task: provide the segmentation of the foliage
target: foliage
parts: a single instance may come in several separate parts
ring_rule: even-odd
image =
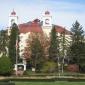
[[[56,61],[54,60],[58,59],[56,58],[59,57],[59,44],[58,37],[55,27],[55,25],[51,31],[50,39],[50,43],[49,52],[49,56],[50,60]]]
[[[69,38],[71,37],[67,37],[65,31],[66,31],[65,27],[63,31],[60,35],[59,38],[59,44],[60,52],[60,56],[65,57],[68,49],[70,45],[70,43]]]
[[[18,26],[14,23],[12,26],[10,37],[9,44],[9,56],[13,64],[15,64],[16,60],[16,51],[17,53],[16,49],[16,45],[19,31],[18,30]]]
[[[43,66],[43,67],[42,71],[45,72],[55,72],[56,70],[57,65],[56,64],[54,61],[46,61]]]
[[[38,38],[34,38],[32,43],[31,46],[31,57],[32,65],[35,69],[36,67],[36,70],[40,70],[40,68],[41,68],[44,61],[43,50],[43,49],[40,42]]]
[[[75,42],[83,41],[84,37],[84,32],[82,28],[83,28],[77,20],[72,26],[71,30],[72,34],[72,40],[73,44]]]
[[[80,65],[84,64],[85,56],[85,43],[84,42],[81,42],[77,43],[72,44],[71,48],[70,46],[70,55],[71,53],[70,58],[71,58],[73,63],[75,63],[79,65],[82,64]]]
[[[7,31],[5,30],[1,30],[0,33],[0,53],[3,55],[7,55],[8,54],[7,50],[8,46],[8,42],[9,38],[8,39]]]
[[[7,75],[11,74],[12,70],[12,64],[9,57],[2,55],[4,56],[0,57],[0,75]]]
[[[46,34],[42,33],[30,33],[29,37],[27,41],[27,48],[25,50],[25,55],[26,59],[29,59],[31,56],[31,51],[30,47],[31,43],[35,40],[32,39],[37,38],[38,38],[43,49],[43,51],[45,59],[48,59],[49,55],[48,57],[49,53],[48,52],[50,39],[48,38]]]
[[[64,64],[67,63],[68,63],[67,60],[67,51],[70,45],[69,37],[70,39],[69,34],[67,38],[66,34],[66,30],[65,27],[59,37],[59,46],[60,50],[59,48],[60,54],[61,60],[60,58],[61,62],[60,61],[61,65],[62,73],[65,67]],[[65,60],[66,60],[66,61],[65,62]]]
[[[85,59],[85,47],[84,36],[84,32],[81,25],[80,25],[78,21],[76,21],[74,25],[73,23],[73,27],[71,28],[72,34],[73,32],[72,39],[72,43],[68,52],[68,56],[70,57],[70,63],[74,63],[80,66],[81,66],[85,65],[85,61],[84,63]]]

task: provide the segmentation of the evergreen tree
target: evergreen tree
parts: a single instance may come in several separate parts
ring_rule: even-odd
[[[59,56],[59,41],[58,37],[55,27],[55,25],[51,31],[50,40],[49,55],[50,60],[56,61]]]
[[[12,26],[10,37],[9,44],[9,56],[12,62],[13,65],[14,63],[15,65],[16,61],[17,53],[16,55],[17,51],[16,44],[17,44],[18,32],[19,34],[18,26],[14,23]]]
[[[5,55],[6,55],[8,54],[7,49],[8,51],[7,47],[8,49],[8,40],[9,40],[7,35],[7,31],[5,30],[1,30],[0,33],[0,54]]]
[[[67,41],[65,37],[65,28],[64,31],[61,33],[59,41],[60,45],[60,56],[64,57],[65,56],[66,44]]]
[[[39,71],[41,68],[43,64],[44,59],[43,52],[43,48],[38,38],[34,38],[32,43],[31,46],[31,57],[32,65],[35,69]]]
[[[80,66],[84,65],[85,63],[84,64],[85,58],[85,47],[84,36],[84,32],[81,25],[80,25],[78,21],[76,21],[74,25],[73,23],[73,27],[71,28],[72,34],[73,32],[72,39],[72,43],[70,47],[69,52],[68,51],[70,58],[70,63],[75,63]]]
[[[83,42],[77,42],[79,43],[75,43],[71,45],[70,49],[71,51],[70,50],[72,62],[78,64],[78,65],[82,63],[83,63],[81,59],[85,60],[85,43]]]
[[[82,42],[84,38],[84,32],[82,28],[82,27],[78,21],[76,21],[72,26],[71,30],[72,34],[72,43],[77,42],[77,43],[81,41]]]

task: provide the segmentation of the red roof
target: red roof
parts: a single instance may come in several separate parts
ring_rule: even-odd
[[[32,22],[24,23],[19,25],[20,34],[21,33],[33,32],[37,32],[42,33],[43,32],[41,26],[39,25],[40,24],[34,21]]]
[[[31,21],[26,23],[20,24],[19,23],[19,27],[20,33],[34,32],[41,33],[43,32],[42,28],[40,24],[40,20],[39,19],[35,19],[35,20],[31,22]],[[58,33],[62,33],[65,32],[65,34],[69,35],[73,34],[72,33],[63,27],[58,25],[55,25],[56,30]]]
[[[65,32],[65,34],[69,35],[73,34],[72,33],[63,27],[58,25],[55,25],[56,30],[58,33],[62,33]]]

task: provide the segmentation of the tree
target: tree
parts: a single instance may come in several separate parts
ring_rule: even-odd
[[[62,62],[61,63],[62,67],[62,71],[63,73],[64,64],[68,63],[67,62],[67,51],[70,46],[70,41],[69,41],[71,37],[68,35],[67,35],[66,31],[65,27],[59,37],[59,41],[60,51],[61,60]],[[71,33],[70,32],[70,34],[71,34]]]
[[[77,43],[81,41],[81,43],[84,39],[84,32],[82,28],[83,28],[77,20],[72,26],[71,30],[72,34],[72,43],[78,42]]]
[[[7,53],[8,49],[7,50],[8,47],[8,43],[9,37],[8,39],[7,31],[5,30],[1,30],[0,33],[0,54],[4,55],[8,55],[8,51]]]
[[[19,31],[18,28],[18,26],[14,23],[12,26],[10,37],[9,44],[9,56],[12,62],[12,64],[15,64],[16,62],[17,50],[16,46],[17,42],[18,38],[17,40]]]
[[[58,37],[55,27],[55,25],[51,31],[50,40],[49,55],[50,60],[51,60],[55,61],[59,56],[59,43],[58,39],[59,41]]]
[[[12,70],[12,64],[10,58],[4,55],[1,57],[0,58],[0,75],[7,75],[11,74]]]
[[[70,46],[71,52],[71,53],[74,63],[75,63],[79,64],[84,62],[81,62],[81,59],[85,59],[84,55],[85,57],[85,43],[81,42],[77,43],[72,44],[71,48]]]
[[[45,60],[48,60],[49,56],[48,55],[49,41],[49,38],[43,33],[37,33],[31,32],[28,39],[26,41],[26,46],[23,54],[27,62],[27,64],[31,66],[31,46],[34,41],[34,39],[38,38],[39,41],[43,49],[42,48],[44,57]],[[30,63],[29,64],[29,62],[30,62]]]
[[[84,60],[85,62],[85,47],[84,36],[84,32],[81,25],[80,25],[78,21],[76,21],[74,25],[73,23],[73,27],[71,28],[72,34],[73,32],[72,39],[72,43],[70,47],[69,52],[68,51],[70,58],[70,63],[74,63],[80,66],[85,65]]]
[[[34,37],[31,45],[31,57],[32,65],[36,70],[40,70],[43,64],[44,58],[43,53],[43,49],[40,42],[38,38],[36,37],[35,39]]]

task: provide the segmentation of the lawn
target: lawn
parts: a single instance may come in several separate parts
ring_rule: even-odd
[[[16,82],[15,81],[16,85],[85,85],[85,82],[74,82],[62,81],[58,81],[54,82]]]

